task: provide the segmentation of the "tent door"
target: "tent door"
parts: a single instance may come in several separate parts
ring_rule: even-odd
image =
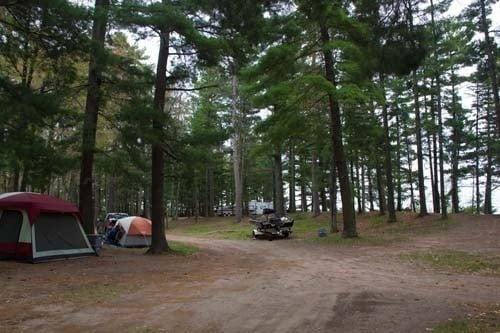
[[[21,212],[16,210],[4,210],[0,212],[0,236],[1,252],[7,255],[15,255],[17,251],[21,229],[23,221],[23,216]]]

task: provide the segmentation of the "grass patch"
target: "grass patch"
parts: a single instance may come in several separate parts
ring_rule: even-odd
[[[105,283],[92,283],[79,286],[67,291],[54,295],[58,301],[62,301],[80,304],[91,304],[110,301],[115,299],[122,294],[128,292],[127,286],[121,284],[109,283],[103,282]]]
[[[500,257],[496,256],[490,256],[468,253],[463,251],[451,250],[430,250],[432,251],[418,252],[402,255],[403,258],[414,262],[430,265],[435,268],[448,270],[456,272],[469,273],[474,273],[478,272],[483,273],[500,273]]]
[[[368,245],[374,245],[374,246],[387,244],[388,241],[384,238],[375,236],[369,236],[365,235],[354,238],[347,238],[343,237],[339,232],[334,234],[329,234],[325,237],[318,237],[307,239],[307,241],[312,242],[319,244],[332,245],[345,246]]]
[[[325,213],[313,218],[310,213],[296,213],[290,215],[295,221],[292,238],[298,240],[305,240],[323,244],[346,245],[366,244],[371,245],[384,245],[389,243],[407,241],[412,237],[418,235],[434,233],[448,230],[456,224],[451,220],[442,220],[437,216],[430,215],[423,218],[417,218],[415,213],[403,212],[398,213],[398,222],[393,224],[387,224],[387,216],[380,215],[376,212],[357,215],[359,238],[346,239],[337,234],[330,234],[323,238],[318,237],[318,229],[325,229],[328,233],[330,229],[330,213]],[[172,221],[168,232],[175,234],[198,237],[221,239],[246,240],[251,239],[251,233],[254,226],[246,218],[240,223],[234,223],[234,217],[214,217],[212,218],[200,218],[198,222],[188,219]],[[342,215],[341,212],[338,216],[338,226],[342,228]]]
[[[237,240],[250,239],[251,237],[252,224],[251,224],[244,220],[239,223],[235,223],[233,218],[210,218],[208,219],[201,219],[197,222],[190,220],[183,220],[175,221],[175,223],[171,223],[171,227],[168,232],[181,235],[201,237],[223,239],[235,239]]]
[[[435,327],[431,332],[438,333],[495,333],[500,331],[500,305],[497,305],[488,309],[484,309],[476,315],[466,319],[452,320],[442,323]]]
[[[189,245],[182,243],[170,241],[169,246],[175,253],[183,255],[190,255],[198,252],[201,250],[197,247],[192,245]]]

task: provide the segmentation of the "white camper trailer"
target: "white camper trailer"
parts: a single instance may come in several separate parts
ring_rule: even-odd
[[[266,202],[262,201],[262,202],[255,200],[253,200],[249,202],[249,207],[248,205],[250,215],[262,215],[265,208],[273,209],[273,202]]]

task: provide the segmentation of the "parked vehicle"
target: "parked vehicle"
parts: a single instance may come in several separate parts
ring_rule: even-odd
[[[292,228],[294,223],[293,219],[287,216],[281,217],[277,217],[273,214],[275,213],[273,209],[265,208],[263,212],[264,214],[258,219],[254,220],[250,220],[255,226],[252,232],[253,238],[258,239],[266,239],[271,241],[275,239],[279,239],[288,238],[292,233]]]
[[[112,228],[113,228],[116,223],[116,221],[122,218],[124,218],[130,216],[126,213],[108,213],[105,218],[104,221],[98,221],[97,226],[98,232],[102,234],[104,234]]]
[[[224,206],[226,207],[222,207],[214,209],[216,215],[219,216],[234,216],[234,208],[232,207]]]
[[[262,202],[255,200],[251,200],[248,205],[249,214],[252,216],[262,215],[264,210],[265,209],[273,209],[273,202],[268,202],[262,201]]]

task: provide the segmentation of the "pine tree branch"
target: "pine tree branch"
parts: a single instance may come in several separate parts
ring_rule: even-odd
[[[175,88],[168,88],[165,90],[170,91],[197,91],[211,88],[215,88],[219,86],[220,85],[214,84],[212,85],[208,85],[199,87],[187,88],[179,88],[181,87]]]

